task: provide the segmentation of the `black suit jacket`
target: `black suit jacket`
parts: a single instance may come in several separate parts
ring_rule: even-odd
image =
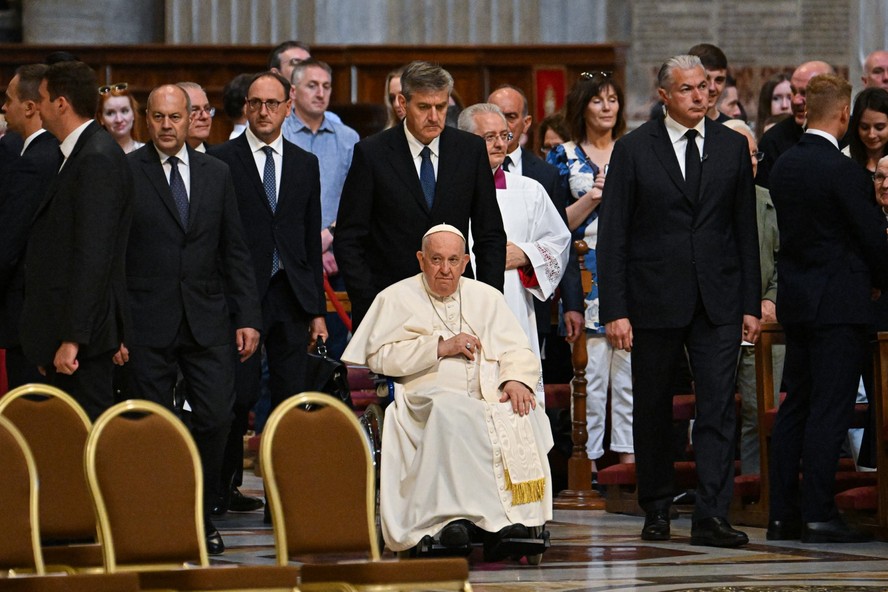
[[[61,170],[52,180],[46,194],[35,215],[25,255],[25,299],[21,322],[21,339],[23,350],[30,361],[38,365],[50,365],[61,342],[68,341],[79,343],[79,357],[90,357],[116,349],[121,342],[128,312],[125,282],[125,256],[132,211],[132,175],[122,150],[106,131],[94,120],[86,127]]]
[[[771,174],[771,194],[777,213],[780,236],[780,253],[778,264],[777,315],[781,323],[858,324],[873,322],[871,287],[888,288],[888,242],[886,238],[886,219],[875,204],[873,184],[864,168],[842,154],[827,139],[811,134],[803,134],[802,138],[777,161]]]
[[[706,118],[700,197],[690,196],[662,117],[646,123],[615,143],[601,206],[597,252],[600,287],[601,322],[627,317],[635,327],[653,329],[687,326],[696,312],[698,292],[710,321],[718,325],[742,322],[742,314],[760,316],[760,276],[753,179],[746,137]]]
[[[227,301],[232,303],[235,327],[261,328],[261,316],[251,261],[243,233],[230,173],[227,166],[218,160],[188,148],[190,183],[188,228],[183,228],[159,154],[151,142],[127,156],[133,174],[134,190],[134,214],[127,251],[126,275],[134,332],[126,341],[135,345],[160,348],[170,345],[176,338],[184,316],[197,343],[205,347],[223,345],[233,340]]]
[[[787,151],[796,144],[803,134],[803,128],[795,122],[794,117],[790,116],[770,128],[761,138],[758,147],[764,154],[763,158],[758,164],[755,180],[756,184],[766,188],[770,188],[770,172],[780,155]]]
[[[318,316],[326,313],[326,302],[324,293],[320,235],[320,182],[318,161],[315,156],[287,141],[283,140],[283,161],[279,194],[275,214],[271,210],[245,133],[232,140],[210,148],[209,153],[227,163],[232,173],[239,211],[251,253],[260,302],[264,299],[270,282],[273,252],[276,247],[290,287],[307,315]]]
[[[528,150],[522,149],[522,175],[534,179],[544,187],[563,220],[567,226],[566,207],[569,195],[569,190],[564,178],[559,173],[556,167],[544,161]],[[582,286],[577,252],[571,243],[569,250],[569,259],[559,286],[561,300],[565,311],[571,311],[584,312]],[[542,301],[534,299],[538,333],[544,335],[550,333],[551,321],[550,301]]]
[[[335,250],[337,260],[351,300],[354,326],[360,322],[378,292],[392,284],[420,272],[416,254],[421,248],[422,235],[433,225],[447,223],[457,227],[467,237],[471,218],[477,278],[502,291],[504,279],[506,239],[484,142],[480,137],[446,126],[440,136],[436,197],[431,211],[427,206],[407,140],[404,126],[400,125],[363,140],[355,145],[352,163],[344,185],[337,217]]]
[[[0,347],[14,347],[20,345],[18,332],[24,297],[24,256],[32,220],[60,163],[59,143],[51,133],[45,131],[32,140],[24,154],[12,157],[0,184]]]

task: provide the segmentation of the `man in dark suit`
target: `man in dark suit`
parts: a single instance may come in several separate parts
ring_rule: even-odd
[[[267,356],[272,407],[309,387],[306,381],[307,347],[319,337],[328,338],[324,316],[326,312],[321,253],[321,214],[319,164],[316,157],[284,139],[280,130],[290,111],[290,83],[277,73],[265,72],[255,76],[249,86],[246,108],[249,125],[242,135],[210,150],[210,154],[227,163],[232,171],[240,214],[251,251],[263,318],[262,342]],[[237,403],[226,454],[226,469],[222,486],[231,488],[237,465],[242,463],[242,436],[246,432],[249,412],[258,398],[261,369],[259,355],[239,369]]]
[[[495,90],[488,98],[488,102],[497,105],[505,116],[512,138],[507,148],[507,156],[502,169],[534,179],[544,187],[562,218],[567,225],[566,210],[569,193],[564,177],[559,174],[557,169],[520,145],[521,136],[529,133],[533,117],[529,114],[526,96],[520,88],[506,85]],[[577,251],[570,245],[568,263],[559,286],[568,341],[573,342],[584,330],[584,303]],[[534,299],[537,326],[541,349],[545,339],[551,332],[551,301],[541,301]]]
[[[6,348],[6,365],[9,388],[43,380],[35,365],[27,361],[22,350],[19,337],[19,326],[24,294],[24,255],[32,219],[59,164],[58,140],[44,129],[37,105],[40,99],[38,87],[48,66],[35,64],[19,67],[7,88],[3,108],[9,129],[25,139],[19,153],[13,154],[0,182],[0,347]]]
[[[691,544],[730,547],[748,543],[747,535],[730,527],[726,519],[732,494],[735,431],[734,378],[741,338],[754,343],[759,334],[760,278],[752,169],[747,141],[743,136],[705,117],[708,101],[707,75],[698,57],[686,55],[669,58],[658,71],[659,93],[666,107],[665,117],[650,121],[616,142],[603,195],[598,244],[601,314],[611,346],[631,351],[634,388],[634,434],[639,501],[647,516],[641,537],[646,540],[667,540],[670,535],[669,510],[675,493],[670,440],[674,362],[685,348],[694,374],[697,414],[693,434],[698,480]]]
[[[771,194],[776,208],[780,235],[777,313],[786,335],[786,355],[783,378],[788,394],[778,413],[772,438],[769,539],[799,539],[809,543],[862,541],[870,538],[848,528],[839,516],[833,498],[835,473],[846,432],[850,425],[867,342],[868,325],[873,321],[872,290],[888,288],[888,247],[885,216],[879,213],[873,199],[873,185],[866,171],[839,153],[838,140],[846,133],[850,115],[851,85],[845,80],[830,74],[814,77],[807,85],[807,130],[799,141],[777,161],[771,175]],[[799,474],[800,462],[804,480],[800,497]]]
[[[241,363],[250,357],[258,346],[261,317],[249,252],[244,239],[230,172],[225,164],[185,146],[191,111],[187,93],[176,85],[159,86],[148,97],[146,118],[151,142],[128,156],[134,182],[134,214],[127,251],[126,272],[133,327],[120,354],[128,352],[134,393],[172,409],[172,393],[180,369],[188,384],[188,399],[192,409],[191,428],[203,465],[205,508],[207,512],[217,493],[222,457],[230,426],[234,395],[235,363],[231,345],[234,340]],[[225,548],[212,523],[207,523],[208,551],[216,555]],[[235,332],[230,331],[229,312],[234,317]]]
[[[420,272],[415,253],[426,230],[437,223],[449,223],[468,236],[470,218],[477,266],[474,277],[502,291],[505,265],[505,236],[484,140],[473,134],[445,126],[446,110],[454,82],[449,73],[439,66],[417,61],[407,65],[401,78],[402,90],[397,99],[406,112],[404,124],[379,133],[356,144],[352,163],[345,182],[338,212],[336,232],[337,258],[352,305],[353,326],[357,327],[378,292],[397,281]]]
[[[20,334],[24,353],[30,361],[43,369],[49,382],[71,394],[93,420],[114,402],[112,385],[113,367],[112,356],[121,344],[127,313],[124,261],[131,217],[132,195],[132,176],[123,153],[112,137],[93,120],[98,96],[95,72],[84,63],[69,61],[54,64],[48,68],[39,86],[40,100],[39,109],[44,127],[61,141],[62,163],[34,217],[25,257],[25,295]]]
[[[776,124],[763,135],[759,143],[759,148],[763,153],[763,158],[759,163],[755,181],[758,186],[769,188],[769,181],[770,171],[779,156],[795,145],[802,136],[806,119],[806,85],[813,77],[821,74],[834,73],[834,69],[830,64],[820,61],[811,61],[801,64],[793,73],[790,80],[792,92],[791,107],[793,115]]]

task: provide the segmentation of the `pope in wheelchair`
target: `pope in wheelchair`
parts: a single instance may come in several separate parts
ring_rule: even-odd
[[[526,557],[535,564],[549,544],[545,524],[552,516],[551,476],[546,454],[553,444],[551,430],[542,405],[533,395],[541,379],[540,363],[520,325],[500,292],[478,281],[461,277],[469,260],[461,231],[444,223],[428,230],[417,255],[422,273],[396,283],[379,293],[343,355],[344,362],[367,365],[372,371],[394,379],[394,401],[386,410],[381,450],[380,513],[383,537],[390,550],[426,554],[469,554],[473,544],[483,544],[486,561]]]

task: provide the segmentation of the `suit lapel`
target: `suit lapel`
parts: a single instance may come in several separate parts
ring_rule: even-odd
[[[140,165],[144,173],[148,178],[154,188],[157,195],[184,233],[188,231],[182,224],[178,209],[173,199],[170,187],[159,156],[153,144],[149,143],[142,150],[140,157]],[[192,213],[192,205],[189,204],[189,220],[191,219]],[[194,190],[189,194],[193,203]],[[194,179],[192,174],[192,188],[195,186]]]
[[[190,180],[189,197],[189,228],[194,226],[193,221],[197,219],[196,217],[203,200],[205,183],[201,182],[203,171],[204,160],[199,157],[194,156],[198,153],[188,146]]]
[[[689,194],[674,148],[668,133],[665,127],[664,119],[660,117],[656,125],[652,127],[651,135],[655,137],[652,143],[652,148],[657,158],[673,182],[689,202],[693,204],[697,201],[695,196]]]
[[[262,180],[257,169],[256,162],[246,137],[246,133],[243,133],[234,140],[232,140],[236,149],[236,153],[240,161],[247,178],[250,179],[256,193],[271,216],[273,213],[267,199]],[[282,176],[281,187],[284,187],[284,181]]]
[[[700,194],[699,199],[701,202],[707,193],[706,189],[715,172],[721,168],[718,162],[719,156],[725,152],[720,149],[726,128],[720,123],[714,122],[707,117],[705,123],[705,131],[703,153],[702,152],[703,164],[701,168]]]
[[[404,129],[400,126],[396,126],[390,135],[389,147],[391,154],[389,161],[396,174],[406,186],[412,196],[425,210],[429,211],[409,147]],[[443,166],[444,160],[441,156],[445,152],[442,147],[443,142],[439,142],[439,157],[436,187],[436,200],[441,195],[442,181],[446,179]]]

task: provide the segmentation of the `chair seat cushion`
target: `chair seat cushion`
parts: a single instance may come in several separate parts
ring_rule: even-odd
[[[138,572],[141,589],[209,590],[232,589],[294,588],[298,585],[299,568],[288,566],[215,566],[206,568],[188,568],[168,570]]]
[[[853,510],[857,511],[876,510],[878,503],[878,494],[876,486],[867,486],[850,489],[839,493],[835,496],[835,502],[838,508],[842,510]]]
[[[413,559],[401,561],[395,560],[350,562],[343,562],[323,564],[302,564],[301,569],[301,583],[333,582],[346,582],[358,585],[372,584],[452,581],[456,582],[468,580],[469,575],[468,562],[463,558],[439,558],[437,559]]]

